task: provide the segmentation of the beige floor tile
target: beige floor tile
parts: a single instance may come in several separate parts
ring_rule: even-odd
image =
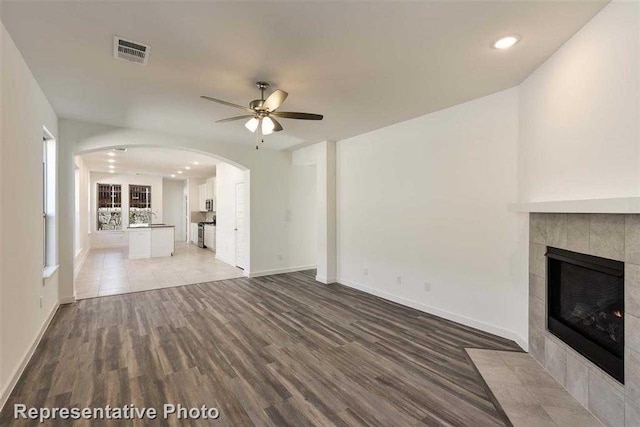
[[[127,287],[118,288],[110,289],[101,289],[98,294],[99,297],[106,296],[115,295],[127,293],[131,292],[131,288],[127,286]]]
[[[174,257],[129,260],[126,248],[91,250],[75,282],[76,294],[85,297],[105,296],[136,291],[155,289],[224,280],[243,276],[242,270],[216,259],[215,252],[192,245],[177,243]]]
[[[130,284],[128,279],[113,279],[109,280],[101,281],[99,291],[105,290],[111,290],[123,288],[129,288]]]
[[[96,290],[99,288],[100,284],[100,280],[82,280],[76,279],[75,283],[75,287],[76,291],[81,291],[81,292],[85,291]]]
[[[98,289],[94,289],[96,290],[91,290],[76,292],[75,296],[76,300],[92,298],[98,297],[99,292]]]

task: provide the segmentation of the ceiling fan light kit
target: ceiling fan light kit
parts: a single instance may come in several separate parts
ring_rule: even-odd
[[[245,126],[249,131],[254,132],[255,132],[260,122],[257,118],[254,117],[250,119],[245,123]]]
[[[248,108],[229,102],[206,96],[201,96],[201,98],[224,105],[244,110],[250,113],[240,116],[233,117],[216,121],[218,123],[241,120],[246,118],[250,119],[245,123],[245,127],[250,131],[254,133],[258,131],[258,139],[262,139],[262,135],[267,135],[284,130],[282,126],[275,118],[276,117],[287,119],[310,120],[322,120],[323,116],[319,114],[292,112],[280,112],[276,111],[288,97],[288,93],[279,89],[273,92],[265,99],[264,92],[270,85],[265,82],[257,82],[256,84],[261,93],[261,98],[251,101]]]

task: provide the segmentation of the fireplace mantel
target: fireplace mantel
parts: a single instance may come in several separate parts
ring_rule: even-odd
[[[622,214],[640,214],[640,197],[624,197],[620,198],[588,199],[534,202],[516,203],[508,205],[509,212],[524,213],[599,213]]]

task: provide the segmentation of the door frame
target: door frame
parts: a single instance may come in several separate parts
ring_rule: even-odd
[[[237,268],[240,268],[246,271],[248,266],[242,266],[238,265],[238,253],[237,220],[237,187],[239,184],[243,184],[243,204],[245,207],[243,211],[244,217],[244,223],[245,237],[246,235],[246,183],[244,179],[233,182],[234,188],[234,263]],[[245,253],[243,257],[246,265],[247,258]],[[246,238],[245,240],[245,252],[246,250]]]

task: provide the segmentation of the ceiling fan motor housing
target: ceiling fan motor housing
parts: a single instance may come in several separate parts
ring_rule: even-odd
[[[257,99],[250,102],[249,107],[254,110],[258,110],[262,109],[263,103],[264,105],[264,101],[265,100]]]

